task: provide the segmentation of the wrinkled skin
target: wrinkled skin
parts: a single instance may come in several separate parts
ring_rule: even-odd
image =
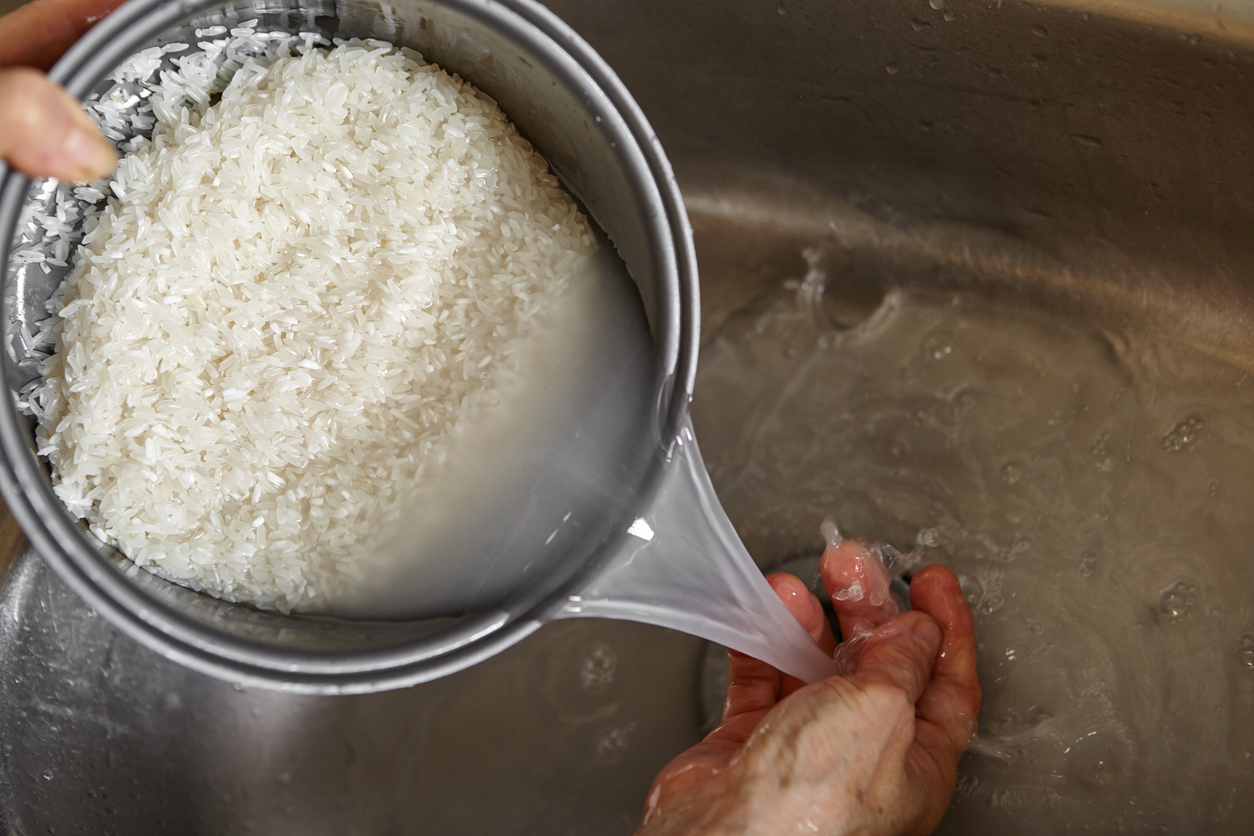
[[[45,78],[41,70],[47,70],[72,43],[122,0],[38,0],[0,18],[0,158],[27,175],[85,182],[112,172],[118,156],[81,107],[63,88]]]
[[[820,571],[836,608],[842,636],[859,636],[837,654],[850,673],[807,686],[754,659],[730,650],[729,689],[721,725],[665,767],[654,782],[637,836],[753,834],[858,834],[865,836],[930,833],[938,826],[955,788],[957,763],[975,729],[980,700],[972,617],[953,572],[939,565],[919,570],[911,584],[912,611],[900,613],[890,597],[858,594],[838,601],[837,591],[886,589],[887,579],[867,576],[884,570],[861,543],[847,540],[826,550]],[[817,599],[792,575],[778,574],[767,578],[794,615],[826,652],[836,652],[836,643]]]
[[[899,614],[890,599],[873,603],[874,594],[837,600],[837,591],[882,589],[887,580],[866,575],[881,569],[860,544],[847,540],[824,553],[821,573],[835,603],[843,636],[860,636],[844,650],[850,674],[807,686],[750,657],[730,651],[730,685],[721,726],[665,767],[653,784],[638,836],[741,834],[928,834],[938,825],[955,787],[957,761],[974,731],[980,701],[971,615],[952,572],[941,566],[926,567],[915,576],[911,587],[912,611]],[[111,173],[117,155],[74,99],[42,75],[71,44],[122,0],[37,0],[0,19],[0,158],[29,176],[88,181]],[[836,644],[819,603],[796,577],[776,574],[767,580],[824,650],[835,653]]]

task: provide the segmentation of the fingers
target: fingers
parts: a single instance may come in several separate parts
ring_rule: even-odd
[[[858,628],[875,628],[897,614],[898,607],[890,592],[890,579],[881,561],[858,540],[846,539],[837,545],[828,547],[823,555],[820,570],[838,617],[842,636],[847,639],[854,635]]]
[[[744,739],[751,733],[760,715],[774,706],[782,697],[805,685],[799,680],[784,676],[772,666],[739,652],[729,651],[729,680],[728,695],[724,705],[723,722],[708,739]],[[827,654],[834,652],[836,642],[819,601],[797,577],[786,573],[777,573],[767,577],[768,582],[798,621]]]
[[[836,647],[836,640],[820,602],[800,579],[788,573],[776,573],[767,577],[768,582],[787,607],[793,616],[806,630],[828,657],[832,656]],[[806,682],[793,676],[783,675],[779,698],[781,699],[806,686]]]
[[[32,177],[53,177],[85,182],[112,172],[117,160],[116,151],[100,134],[95,125],[74,99],[58,86],[34,70],[15,68],[0,71],[0,155],[15,168]]]
[[[933,617],[923,612],[911,611],[899,615],[889,623],[878,628],[866,638],[858,653],[853,679],[863,683],[877,682],[893,686],[903,691],[912,704],[917,703],[932,679],[933,669],[941,647],[943,637],[941,629]]]
[[[35,0],[0,19],[0,67],[27,66],[47,70],[83,34],[108,13],[121,4],[122,0]]]
[[[728,694],[724,706],[724,722],[738,715],[772,707],[778,700],[782,675],[770,665],[740,652],[729,650]]]
[[[797,620],[807,631],[825,653],[830,656],[835,650],[836,642],[826,615],[817,597],[812,594],[804,583],[796,576],[786,573],[769,574],[766,579]]]
[[[939,626],[942,636],[940,649],[930,681],[919,701],[918,717],[936,724],[943,730],[950,746],[949,755],[956,760],[965,749],[970,736],[974,733],[980,705],[981,692],[976,671],[976,644],[974,634],[973,618],[956,577],[947,567],[932,565],[919,571],[911,582],[911,602],[916,611],[928,613]]]

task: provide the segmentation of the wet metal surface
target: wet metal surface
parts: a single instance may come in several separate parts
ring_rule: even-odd
[[[1247,148],[1254,129],[1254,40],[1240,17],[1136,3],[902,2],[555,2],[550,4],[603,54],[636,96],[676,165],[695,222],[702,273],[705,347],[737,315],[819,265],[851,290],[823,316],[851,328],[893,294],[941,293],[1026,311],[1047,332],[1071,329],[1143,360],[1160,337],[1195,359],[1159,370],[1182,381],[1190,368],[1253,370],[1254,160]],[[667,759],[695,740],[705,717],[700,691],[702,642],[645,626],[593,621],[552,624],[504,654],[454,677],[404,691],[354,698],[307,698],[233,688],[175,667],[113,633],[29,555],[12,563],[0,605],[0,805],[8,833],[109,833],[630,833],[651,778]],[[1105,578],[1139,594],[1119,606],[1185,644],[1211,630],[1223,646],[1197,645],[1197,670],[1225,679],[1229,707],[1250,704],[1254,625],[1229,606],[1227,622],[1212,615],[1218,588],[1236,601],[1252,584],[1239,553],[1223,564],[1202,561],[1191,573]],[[867,536],[901,541],[938,529],[926,544],[974,565],[980,536],[995,534],[1012,547],[1015,525],[906,507],[914,494],[907,481],[874,483],[888,501],[849,506]],[[698,389],[694,413],[716,487],[732,498],[731,516],[761,563],[774,563],[804,554],[809,521],[735,505],[729,426]],[[1172,414],[1149,393],[1145,449],[1183,472],[1215,455],[1220,437],[1241,448],[1247,400]],[[1050,803],[1039,784],[1011,797],[968,761],[951,832],[1056,832],[1029,805]],[[985,450],[968,470],[1031,510],[1049,510],[1040,531],[1093,533],[1072,509],[1047,500],[1099,484],[1088,481],[1043,494],[1033,460]],[[1117,735],[1060,762],[1077,822],[1156,763],[1126,760]],[[1024,692],[1052,666],[1048,640],[1022,621],[1024,645],[987,646],[981,670]],[[1243,796],[1199,797],[1172,833],[1242,832]],[[1218,505],[1212,529],[1203,514],[1182,527],[1194,556],[1239,547],[1243,508]],[[1033,555],[1031,545],[998,564],[1004,586],[972,590],[989,624],[1019,610],[1014,575]],[[1233,723],[1199,738],[1196,762],[1245,756],[1251,733],[1235,713]],[[853,423],[843,441],[862,472],[881,474],[893,440]],[[925,481],[953,464],[942,413],[910,437],[937,439],[936,470],[914,461]],[[1189,501],[1201,506],[1243,487],[1236,457],[1219,457],[1226,475],[1212,498],[1205,478]],[[986,729],[1011,736],[1042,717],[1012,718],[1008,700],[986,706]],[[1068,584],[1104,576],[1081,547],[1066,566]],[[969,349],[958,334],[926,344],[922,326],[907,354]],[[1076,454],[1105,466],[1097,427]],[[973,384],[995,392],[1007,370],[989,367]],[[1151,817],[1125,819],[1128,833],[1161,832]],[[883,390],[869,374],[849,389],[868,398]],[[1181,688],[1166,711],[1188,703]]]

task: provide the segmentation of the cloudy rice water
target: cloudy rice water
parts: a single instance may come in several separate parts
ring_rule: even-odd
[[[547,352],[544,341],[574,315],[572,287],[596,247],[590,226],[566,191],[488,96],[408,51],[372,42],[349,42],[327,49],[299,47],[268,59],[246,58],[212,105],[213,65],[188,60],[151,86],[152,134],[132,140],[112,182],[109,203],[89,222],[50,332],[57,348],[43,366],[43,381],[28,399],[37,415],[39,452],[51,462],[56,494],[98,534],[154,574],[225,599],[283,610],[320,610],[372,571],[368,558],[420,491],[450,467],[449,452],[485,416],[508,411]]]

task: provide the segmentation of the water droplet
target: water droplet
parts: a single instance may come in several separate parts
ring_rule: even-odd
[[[245,686],[241,683],[232,683],[232,689],[238,692],[242,692],[245,690]]]
[[[1023,470],[1021,466],[1014,462],[1008,462],[1000,469],[1000,477],[1003,482],[1008,485],[1012,485],[1018,482],[1022,478]]]
[[[1032,27],[1032,32],[1035,36],[1043,38],[1048,36],[1048,29],[1044,26],[1039,24]]]
[[[1037,636],[1041,636],[1044,631],[1044,627],[1039,621],[1032,619],[1028,619],[1026,623],[1030,632]]]
[[[1197,598],[1197,587],[1193,584],[1185,581],[1181,581],[1174,584],[1162,593],[1159,609],[1173,622],[1178,622],[1184,619]]]
[[[1167,452],[1180,452],[1187,449],[1191,446],[1195,446],[1200,439],[1205,426],[1204,420],[1198,416],[1190,416],[1173,427],[1161,440],[1162,448]]]
[[[787,15],[787,11],[784,3],[781,2],[777,4],[776,10],[778,15],[783,16]]]
[[[945,0],[929,0],[929,4],[932,9],[937,10],[942,10],[945,6]]]
[[[948,9],[944,11],[942,16],[944,21],[948,22],[952,22],[956,16],[954,12]]]
[[[581,686],[587,691],[594,693],[600,693],[606,691],[612,684],[617,664],[617,656],[615,652],[609,645],[599,644],[586,653],[582,661],[579,677]]]
[[[1011,661],[1015,660],[1016,656],[1016,651],[1012,648],[1005,650],[1005,655],[1007,659]]]
[[[45,769],[41,774],[41,779],[48,781],[52,780],[56,776],[52,769]]]
[[[898,73],[898,67],[893,64],[889,64],[884,67],[887,74],[894,75]]]
[[[921,546],[932,547],[940,546],[940,536],[938,530],[934,528],[920,530],[916,538],[917,544]]]
[[[1254,670],[1254,636],[1246,634],[1241,637],[1240,644],[1239,659],[1242,665],[1248,669]]]
[[[1218,479],[1212,479],[1208,484],[1208,494],[1213,497],[1217,495],[1219,491],[1220,485]]]

